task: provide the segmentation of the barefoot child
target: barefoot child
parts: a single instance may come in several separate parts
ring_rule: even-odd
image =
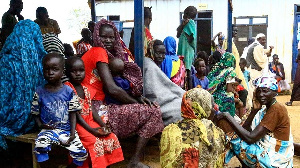
[[[193,88],[197,87],[198,85],[202,86],[200,87],[206,90],[208,89],[209,80],[208,79],[205,75],[206,71],[206,67],[205,62],[202,58],[197,58],[199,59],[195,60],[194,65],[197,72],[196,74],[192,75]]]
[[[197,9],[193,6],[188,6],[184,11],[183,20],[179,27],[177,29],[177,38],[179,38],[178,51],[177,55],[181,55],[184,56],[184,62],[187,74],[187,83],[188,89],[192,89],[191,73],[192,61],[193,63],[196,47],[196,25],[193,19],[196,17],[197,13]]]
[[[93,96],[93,92],[90,92],[87,87],[83,86],[81,83],[85,76],[85,69],[83,61],[78,57],[70,57],[66,62],[66,73],[68,77],[70,82],[66,82],[66,85],[70,86],[79,97],[79,101],[82,107],[82,111],[79,113],[77,115],[78,122],[76,126],[76,129],[81,140],[84,146],[88,151],[89,157],[91,158],[87,159],[82,167],[87,168],[90,166],[94,168],[105,168],[110,165],[120,161],[124,160],[122,150],[118,139],[115,134],[110,132],[110,130],[106,124],[101,118],[97,112],[97,111],[92,108],[91,103],[91,97]]]
[[[35,142],[35,147],[34,151],[38,162],[43,162],[49,159],[48,153],[51,149],[52,144],[63,146],[70,151],[70,155],[73,159],[72,165],[82,166],[87,157],[87,153],[80,140],[77,133],[75,132],[76,118],[76,113],[82,110],[77,97],[69,86],[62,84],[61,79],[63,75],[64,65],[64,58],[57,54],[52,53],[45,56],[42,61],[44,78],[48,82],[43,86],[38,87],[35,92],[32,104],[31,111],[35,119],[38,126],[42,129]]]

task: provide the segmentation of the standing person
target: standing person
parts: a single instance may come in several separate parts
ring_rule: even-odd
[[[81,32],[82,38],[77,44],[76,51],[77,55],[81,55],[80,56],[84,55],[88,50],[92,48],[92,35],[91,31],[87,28],[83,28]]]
[[[258,33],[260,34],[257,34],[255,42],[252,43],[249,47],[246,59],[249,66],[249,68],[248,69],[251,75],[250,77],[249,94],[249,99],[252,100],[253,96],[254,87],[253,86],[253,80],[257,79],[259,77],[263,76],[264,70],[267,66],[268,62],[268,57],[272,56],[271,55],[272,49],[274,48],[273,46],[269,46],[269,49],[264,49],[264,47],[266,44],[266,36],[262,33]]]
[[[205,74],[206,74],[206,68],[205,61],[203,59],[199,58],[195,60],[194,65],[197,72],[196,74],[192,75],[193,87],[194,88],[198,86],[198,84],[202,88],[206,90],[208,89],[209,81]]]
[[[248,39],[248,45],[244,48],[241,58],[242,58],[246,59],[249,47],[254,41],[255,43],[255,38],[252,37]]]
[[[292,106],[293,101],[299,101],[300,99],[300,64],[299,66],[300,62],[300,42],[298,42],[298,55],[296,60],[295,61],[297,64],[296,74],[295,75],[294,82],[292,90],[291,98],[290,101],[285,103],[287,106]]]
[[[247,62],[245,58],[240,58],[240,62],[239,65],[241,69],[241,71],[242,71],[247,85],[243,87],[247,87],[247,90],[249,90],[250,73],[246,68],[247,66]]]
[[[137,84],[141,82],[141,71],[138,66],[134,63],[125,62],[126,59],[123,53],[123,49],[120,43],[120,37],[117,29],[113,23],[104,19],[103,19],[96,24],[93,36],[94,47],[87,52],[82,58],[85,65],[86,75],[83,84],[90,89],[96,90],[95,96],[92,99],[93,105],[97,111],[101,110],[105,97],[104,90],[113,98],[123,103],[120,105],[113,104],[108,106],[108,117],[111,129],[119,138],[124,138],[134,133],[138,133],[138,140],[136,149],[127,167],[132,168],[144,167],[147,166],[140,162],[142,156],[142,152],[149,139],[156,134],[162,131],[163,127],[163,123],[160,108],[153,105],[147,105],[145,102],[151,103],[141,95],[141,90],[138,90],[135,96],[130,96],[121,88],[116,85],[113,80],[112,75],[109,69],[108,62],[109,58],[121,58],[125,63],[124,75],[131,79],[131,81]]]
[[[248,117],[243,126],[239,125],[232,117],[229,113],[219,113],[217,116],[218,119],[231,125],[226,127],[219,125],[223,130],[231,126],[234,132],[226,132],[226,139],[229,141],[231,150],[226,155],[225,161],[227,164],[234,155],[238,157],[244,167],[282,167],[289,168],[293,167],[293,158],[294,152],[293,139],[290,126],[290,119],[287,110],[284,105],[276,101],[276,97],[278,88],[277,82],[274,78],[268,77],[260,77],[254,81],[256,89],[255,94],[255,98],[253,103],[253,107]]]
[[[42,60],[44,77],[47,82],[46,84],[38,87],[33,97],[31,112],[34,117],[38,127],[42,129],[36,138],[34,151],[38,162],[44,162],[43,164],[47,164],[45,161],[49,160],[48,152],[51,151],[51,146],[54,144],[64,147],[70,151],[70,155],[73,159],[72,167],[78,166],[82,166],[88,155],[86,150],[80,140],[78,135],[75,131],[76,121],[76,113],[80,112],[82,109],[78,100],[78,96],[74,92],[69,86],[65,85],[61,82],[61,78],[63,75],[65,61],[63,57],[54,53],[49,53]]]
[[[225,36],[221,33],[223,32],[220,32],[214,36],[211,40],[211,44],[212,52],[218,51],[222,54],[226,53],[225,52],[225,50],[223,48],[223,43],[225,39]],[[218,44],[215,43],[215,40],[218,36]]]
[[[145,26],[144,33],[144,52],[145,56],[148,56],[149,54],[149,53],[147,54],[148,50],[148,46],[149,44],[153,39],[153,37],[151,33],[150,32],[150,24],[152,21],[152,15],[151,8],[153,7],[144,7],[144,28]],[[133,56],[134,58],[134,29],[133,27],[131,34],[131,36],[129,45],[129,49],[131,53]]]
[[[246,82],[243,74],[239,65],[240,57],[239,53],[234,41],[237,39],[238,27],[236,25],[232,25],[232,53],[235,57],[236,60],[235,65],[236,65],[235,70],[236,76],[240,79],[241,79],[242,82],[241,83],[245,88],[246,86]],[[224,51],[225,50],[227,50],[227,40],[229,39],[226,39],[223,44]]]
[[[3,136],[17,136],[27,132],[32,129],[34,125],[34,121],[30,113],[30,106],[35,88],[43,83],[42,66],[42,59],[46,53],[43,46],[42,36],[38,25],[30,20],[24,20],[17,23],[13,31],[6,41],[0,53],[0,96],[0,147],[6,149],[7,147]]]
[[[42,34],[51,33],[55,33],[57,35],[61,33],[60,27],[59,26],[56,20],[52,19],[49,18],[48,12],[46,8],[44,7],[38,7],[36,10],[36,20],[33,22],[36,22],[40,27]]]
[[[66,60],[66,73],[68,77],[70,82],[66,82],[65,84],[71,87],[75,93],[79,97],[79,101],[82,108],[81,112],[77,114],[77,119],[76,130],[83,145],[88,151],[89,157],[83,164],[82,168],[105,168],[110,165],[120,161],[124,160],[122,151],[119,140],[114,133],[111,133],[109,128],[107,125],[107,116],[100,117],[96,110],[92,109],[91,99],[94,95],[92,94],[96,92],[90,92],[88,88],[81,84],[85,76],[85,70],[83,61],[78,57],[72,57]]]
[[[176,41],[173,37],[169,36],[165,38],[163,42],[165,46],[166,50],[165,61],[172,62],[170,63],[166,63],[166,69],[170,69],[166,75],[170,78],[172,82],[176,84],[182,88],[184,88],[185,73],[185,69],[184,64],[181,57],[180,59],[179,57],[176,53]]]
[[[187,82],[187,89],[191,89],[192,87],[191,71],[192,63],[193,63],[196,49],[196,25],[193,19],[195,19],[195,18],[197,14],[197,9],[193,6],[188,6],[184,11],[183,20],[182,22],[177,29],[177,38],[179,38],[178,50],[177,54],[183,56],[184,58],[184,62],[186,70]]]
[[[10,34],[12,33],[15,26],[18,22],[19,21],[24,20],[24,18],[21,14],[21,12],[23,8],[23,4],[22,0],[10,0],[10,7],[8,11],[3,14],[2,19],[2,30],[0,35],[0,39],[3,46],[5,42],[5,41]],[[18,20],[17,20],[15,16],[17,16]]]
[[[67,58],[75,56],[74,51],[71,45],[67,43],[64,43],[63,45],[64,49],[64,53],[62,53],[66,56],[64,57]]]
[[[223,168],[224,159],[225,153],[224,155],[225,136],[224,132],[219,128],[210,120],[214,115],[215,111],[213,108],[214,103],[211,94],[207,91],[201,88],[193,88],[185,93],[182,98],[181,109],[181,113],[183,120],[167,126],[163,131],[160,143],[160,163],[162,168],[173,168],[184,167],[188,168],[209,167]]]
[[[88,28],[92,34],[94,32],[95,22],[93,21],[89,21],[88,24]]]

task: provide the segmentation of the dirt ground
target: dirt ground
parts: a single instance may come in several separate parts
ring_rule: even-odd
[[[149,143],[145,152],[145,155],[143,163],[144,163],[148,165],[152,168],[160,168],[159,157],[159,141],[156,139],[152,139]],[[300,114],[300,102],[295,102],[294,101],[293,106],[286,106],[291,120],[291,125],[292,133],[294,138],[294,142],[296,142],[300,143],[300,134],[297,130],[298,122],[299,124]],[[133,139],[121,140],[121,143],[123,150],[125,158],[125,161],[119,163],[112,166],[110,167],[113,168],[122,168],[126,167],[127,162],[129,159],[134,150],[135,138],[131,138]],[[284,104],[285,102],[289,101],[290,97],[290,95],[281,95],[277,97],[277,101]],[[239,161],[235,158],[230,162],[229,167],[239,167],[240,164]],[[296,168],[300,168],[300,157],[296,156],[294,156],[294,167]]]

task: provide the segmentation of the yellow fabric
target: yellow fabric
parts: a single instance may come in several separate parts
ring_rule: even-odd
[[[172,61],[172,66],[171,77],[172,77],[176,75],[180,68],[180,61],[178,58],[178,61]]]
[[[194,113],[198,116],[196,117],[201,119],[202,118],[207,118],[208,117],[206,113],[202,107],[201,107],[199,103],[195,102],[192,102],[192,108],[195,112]]]
[[[240,67],[239,64],[240,60],[240,56],[237,48],[234,42],[232,40],[232,53],[235,57],[236,62],[235,66],[236,65],[235,69],[236,77],[242,80],[241,84],[241,86],[242,84],[247,91],[247,84],[244,77],[243,72],[242,72]],[[223,49],[226,50],[227,48],[227,39],[225,39],[223,43]]]
[[[173,164],[176,163],[177,158],[181,156],[180,155],[182,151],[182,138],[181,131],[178,126],[174,124],[171,124],[167,126],[162,133],[160,144],[160,161],[162,168],[172,168],[174,167]]]

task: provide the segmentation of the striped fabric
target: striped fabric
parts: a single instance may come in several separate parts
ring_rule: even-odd
[[[65,51],[63,44],[56,34],[54,33],[47,33],[42,35],[43,37],[43,41],[44,49],[49,53],[56,53],[62,56],[66,59],[64,55],[64,51]],[[63,83],[67,81],[68,81],[68,79],[66,75],[64,74],[61,80],[62,80]]]
[[[64,49],[63,44],[60,39],[59,39],[55,33],[45,33],[47,34],[43,34],[43,43],[45,50],[49,53],[57,53],[63,56],[64,56]]]

